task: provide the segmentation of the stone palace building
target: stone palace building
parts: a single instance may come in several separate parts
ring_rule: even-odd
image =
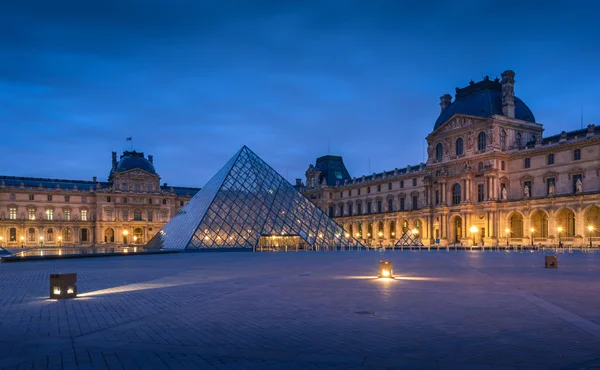
[[[543,125],[537,122],[528,106],[514,94],[515,73],[509,70],[502,73],[502,79],[486,79],[456,90],[454,102],[451,95],[445,94],[440,99],[441,112],[426,140],[428,144],[428,163],[351,178],[340,156],[326,156],[319,158],[306,172],[306,185],[297,180],[296,187],[344,227],[347,232],[368,245],[394,245],[403,235],[413,234],[425,245],[495,245],[557,245],[560,241],[564,246],[599,245],[600,238],[600,127],[591,125],[584,129],[547,136],[543,135]]]
[[[116,152],[112,152],[112,166],[107,182],[97,181],[96,177],[91,181],[68,180],[22,177],[0,176],[0,246],[11,248],[26,247],[45,247],[144,244],[170,220],[199,189],[195,188],[173,187],[166,184],[160,185],[160,177],[155,171],[152,154],[145,158],[144,153],[133,151],[125,151],[118,161]]]

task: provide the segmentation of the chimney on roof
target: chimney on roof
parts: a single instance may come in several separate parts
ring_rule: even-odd
[[[504,116],[511,118],[515,118],[515,104],[514,85],[515,81],[514,79],[515,73],[511,70],[507,70],[501,74],[502,80],[502,111]]]
[[[440,97],[440,102],[441,112],[443,112],[451,103],[452,97],[450,94],[446,94]]]
[[[113,150],[112,155],[112,169],[115,169],[117,165],[117,152],[114,152]]]
[[[153,155],[148,155],[148,161],[151,163],[153,163]]]

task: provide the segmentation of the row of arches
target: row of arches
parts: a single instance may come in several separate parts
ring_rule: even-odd
[[[530,230],[524,230],[524,216],[521,212],[515,211],[509,217],[506,232],[515,238],[531,237],[538,238],[544,238],[556,232],[557,235],[563,237],[572,237],[576,236],[576,219],[575,212],[568,208],[562,208],[555,213],[554,222],[556,226],[556,230],[549,230],[549,218],[547,213],[542,210],[537,210],[532,213],[530,217]],[[597,230],[600,225],[600,207],[592,206],[583,214],[583,222],[585,227],[591,227],[590,230]]]
[[[478,134],[477,139],[477,151],[484,151],[487,147],[487,134],[483,131]],[[454,149],[455,147],[455,155],[459,156],[464,154],[464,141],[462,137],[456,138]],[[435,159],[438,161],[442,161],[444,154],[444,145],[441,143],[437,143],[435,151]],[[502,130],[501,136],[501,143],[503,142],[502,138],[507,135]]]
[[[423,235],[423,220],[417,219],[410,222],[405,219],[398,222],[394,220],[384,222],[382,221],[370,222],[372,221],[362,222],[346,223],[344,226],[345,232],[358,239],[367,240],[379,240],[390,239],[395,240],[399,239],[409,230],[410,230],[419,235]]]
[[[134,228],[132,237],[129,233],[129,230],[125,229],[122,233],[122,239],[121,239],[124,244],[128,244],[132,243],[137,244],[144,244],[144,230],[141,228]],[[105,228],[104,231],[104,243],[115,243],[115,238],[116,234],[114,228]]]
[[[34,244],[58,244],[65,243],[69,244],[74,242],[87,243],[91,242],[91,231],[87,228],[80,228],[76,234],[73,228],[67,227],[58,230],[52,227],[45,228],[41,230],[34,227],[30,227],[20,231],[15,227],[9,227],[7,231],[8,233],[6,240],[10,243]],[[77,240],[74,238],[77,234]]]

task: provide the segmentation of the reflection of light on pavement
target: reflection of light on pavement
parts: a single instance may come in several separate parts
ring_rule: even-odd
[[[121,293],[144,290],[164,288],[172,287],[186,284],[160,284],[140,283],[137,284],[133,284],[109,288],[90,292],[79,294],[78,293],[78,297],[84,297],[104,295],[110,294]]]
[[[348,279],[371,280],[386,281],[395,280],[401,280],[424,281],[444,281],[448,280],[443,278],[427,277],[405,276],[394,275],[394,278],[380,278],[377,276],[339,276],[334,278],[339,279]]]

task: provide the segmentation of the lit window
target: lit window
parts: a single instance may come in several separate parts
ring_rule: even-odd
[[[9,241],[14,242],[17,240],[16,232],[16,228],[10,228],[9,233]]]
[[[46,219],[49,220],[53,220],[53,209],[46,209],[45,214],[46,212]]]
[[[87,221],[88,219],[88,211],[86,210],[81,210],[81,220],[83,221]]]
[[[35,235],[36,237],[36,232],[34,228],[29,228],[28,231],[28,241],[31,242],[35,242],[36,240]]]
[[[9,219],[14,220],[17,218],[17,208],[12,207],[10,208],[9,209]]]
[[[28,219],[31,220],[35,220],[35,209],[31,208],[29,209],[28,210]]]
[[[64,220],[69,221],[71,218],[71,211],[67,209],[68,210],[64,210],[63,215],[64,213]]]

